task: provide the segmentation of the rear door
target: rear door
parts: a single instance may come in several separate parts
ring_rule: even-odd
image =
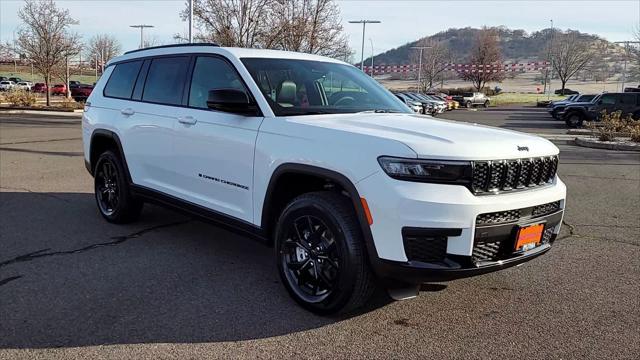
[[[253,165],[255,144],[259,128],[263,120],[263,116],[247,116],[208,109],[207,102],[209,91],[219,89],[232,89],[244,91],[250,95],[242,79],[232,64],[223,57],[214,55],[198,55],[193,58],[191,82],[185,94],[187,106],[179,109],[174,120],[175,131],[174,154],[173,163],[177,165],[176,175],[179,179],[177,189],[181,198],[197,204],[248,222],[253,222]]]
[[[637,105],[637,93],[624,93],[619,95],[619,103],[618,108],[622,111],[623,115],[633,114]]]

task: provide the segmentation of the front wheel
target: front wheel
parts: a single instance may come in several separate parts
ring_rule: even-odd
[[[466,108],[470,108],[472,107],[472,103],[471,101],[467,101],[465,105],[466,105]]]
[[[303,307],[315,313],[326,315],[340,312],[345,313],[362,306],[371,296],[375,287],[375,280],[368,264],[364,242],[355,212],[348,198],[340,194],[331,192],[314,192],[299,196],[289,203],[279,218],[275,234],[277,263],[278,269],[282,281],[292,298]]]
[[[484,102],[483,105],[484,108],[488,108],[489,106],[489,102],[488,100]]]

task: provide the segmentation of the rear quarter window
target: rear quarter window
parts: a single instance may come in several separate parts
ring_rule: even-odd
[[[133,61],[115,65],[115,67],[105,87],[104,95],[110,97],[129,99],[131,97],[134,85],[139,71],[143,61]]]

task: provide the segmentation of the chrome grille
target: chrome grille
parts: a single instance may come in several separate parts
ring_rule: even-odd
[[[482,161],[473,162],[473,167],[472,190],[475,194],[494,193],[541,186],[552,182],[556,175],[558,160],[557,156],[551,156],[512,160]]]

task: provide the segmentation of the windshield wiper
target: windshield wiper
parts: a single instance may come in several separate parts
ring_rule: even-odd
[[[373,110],[368,110],[357,112],[360,113],[397,113],[401,112],[396,110],[390,109],[371,109]]]

